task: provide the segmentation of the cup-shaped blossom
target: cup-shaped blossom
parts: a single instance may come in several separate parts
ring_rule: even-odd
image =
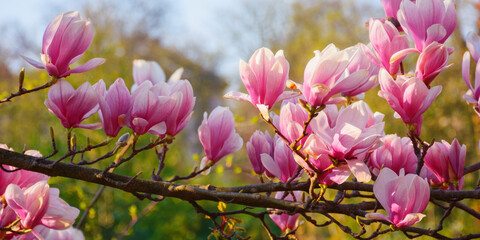
[[[203,121],[198,129],[198,133],[200,141],[205,150],[206,156],[202,161],[202,165],[206,166],[209,162],[215,163],[225,156],[239,150],[243,146],[243,141],[239,134],[235,130],[235,120],[233,114],[228,107],[223,107],[217,106],[211,113],[209,117],[205,111]]]
[[[14,184],[10,184],[7,188],[4,195],[5,200],[10,208],[14,211],[21,220],[20,221],[23,228],[27,229],[31,229],[37,225],[41,224],[41,221],[47,211],[49,206],[50,190],[49,186],[46,181],[40,181],[29,187],[24,189],[22,189],[18,186]]]
[[[82,65],[72,69],[69,66],[78,60],[82,56],[92,43],[95,32],[91,22],[82,18],[77,11],[71,11],[57,15],[47,27],[43,36],[42,52],[41,57],[41,62],[25,57],[23,58],[36,68],[46,69],[50,75],[58,78],[62,78],[74,73],[80,73],[88,71],[104,63],[105,59],[101,58],[95,58],[90,60]]]
[[[229,92],[224,97],[231,99],[250,102],[259,109],[263,109],[258,105],[264,105],[266,109],[270,109],[275,103],[284,99],[292,96],[292,92],[284,91],[289,72],[289,64],[284,55],[282,50],[280,50],[274,55],[270,49],[263,47],[255,51],[248,62],[241,60],[239,66],[240,72],[240,76],[247,90],[248,94],[237,92]]]
[[[337,165],[346,163],[359,182],[368,182],[371,178],[370,172],[364,161],[367,153],[379,147],[379,140],[384,135],[383,128],[384,130],[383,114],[375,113],[375,115],[364,101],[359,101],[339,110],[338,114],[326,114],[322,112],[315,118],[311,121],[312,132],[305,143],[304,151],[311,156],[318,157],[323,154],[328,155],[337,162]],[[332,116],[336,119],[327,119]]]
[[[101,79],[96,85],[96,90],[98,94],[99,98],[99,111],[98,111],[101,122],[102,122],[104,131],[107,136],[116,137],[121,128],[130,108],[130,93],[124,82],[122,78],[118,78],[110,87],[108,91],[106,91],[105,83]]]
[[[415,173],[417,164],[417,158],[414,152],[413,146],[410,139],[406,137],[400,138],[395,134],[393,135],[387,135],[382,138],[383,145],[372,152],[367,163],[371,170],[372,174],[378,175],[382,168],[386,167],[392,170],[399,175],[401,169],[404,169],[405,173]]]
[[[463,96],[463,97],[470,106],[471,104],[474,108],[476,113],[480,116],[479,108],[480,94],[480,64],[477,63],[475,70],[475,81],[473,86],[472,86],[470,78],[470,56],[469,52],[465,52],[464,57],[463,55],[462,70],[462,76],[466,84],[469,88],[469,90]]]
[[[148,132],[157,135],[165,134],[166,130],[166,126],[165,121],[174,108],[176,104],[175,100],[171,97],[166,83],[158,83],[154,85],[149,81],[145,81],[131,94],[130,107],[126,120],[126,125],[134,131],[137,135],[142,135]]]
[[[88,125],[81,124],[82,121],[94,114],[98,111],[98,96],[96,92],[89,82],[85,82],[76,91],[69,82],[63,79],[61,79],[49,89],[47,98],[44,103],[46,105],[50,112],[54,113],[60,120],[62,124],[65,128],[79,128],[96,129],[102,126],[99,124],[86,124]]]
[[[439,142],[435,142],[432,147],[429,148],[424,160],[425,161],[425,165],[429,170],[433,172],[438,179],[442,184],[442,189],[456,190],[460,190],[463,188],[464,180],[463,172],[465,163],[466,151],[466,146],[464,145],[461,146],[455,138],[451,144],[445,141]]]
[[[270,135],[266,130],[265,133],[258,130],[252,134],[250,140],[246,144],[247,153],[250,161],[253,167],[254,172],[259,175],[265,173],[265,168],[262,163],[261,158],[261,154],[267,154],[273,157],[274,151],[273,141]]]
[[[416,77],[424,81],[424,82],[428,87],[439,73],[449,68],[452,64],[448,65],[449,55],[447,48],[444,45],[437,42],[433,42],[423,49],[418,58],[416,68]]]
[[[377,66],[372,63],[368,58],[364,52],[360,44],[355,45],[355,46],[345,49],[349,54],[351,56],[351,60],[347,67],[348,73],[351,74],[359,71],[363,71],[365,75],[364,76],[363,81],[357,83],[358,85],[354,88],[340,92],[345,96],[353,97],[357,95],[362,94],[374,87],[378,85],[377,75],[379,70]]]
[[[386,70],[381,69],[379,73],[379,79],[381,90],[378,95],[386,99],[388,103],[404,123],[411,124],[416,127],[416,133],[420,135],[421,129],[421,125],[423,118],[423,114],[430,106],[441,91],[442,87],[440,86],[435,86],[429,89],[421,79],[414,77],[409,77],[402,75],[398,76],[395,81]]]
[[[475,62],[478,62],[478,60],[480,57],[480,38],[477,34],[473,32],[469,32],[466,37],[466,45],[469,51]]]
[[[166,127],[166,133],[172,136],[177,135],[187,124],[191,117],[193,113],[192,111],[195,104],[196,97],[194,97],[193,88],[188,80],[178,80],[176,83],[170,82],[169,86],[170,96],[172,96],[176,104],[172,111],[170,112],[165,121]]]
[[[270,214],[269,216],[274,222],[283,232],[287,232],[296,229],[298,226],[297,221],[300,214],[296,214],[290,215],[284,213],[282,214],[277,214],[273,213],[275,214]],[[300,202],[301,200],[302,192],[300,191],[293,191],[293,195],[289,193],[288,192],[287,196],[285,192],[277,192],[275,196],[276,199],[282,199],[288,201],[295,201]]]
[[[297,171],[298,165],[294,159],[293,152],[285,142],[281,138],[277,138],[274,144],[274,152],[273,157],[267,153],[261,153],[261,161],[266,170],[278,179],[283,182],[287,182],[289,179],[295,175]]]
[[[308,120],[308,114],[304,108],[298,103],[287,102],[282,105],[279,116],[278,127],[281,133],[291,142],[293,142],[301,136],[303,131],[304,127],[303,123]],[[307,133],[311,133],[310,127],[307,128]],[[301,142],[302,144],[305,140],[305,137]]]
[[[404,31],[414,40],[415,46],[420,52],[431,43],[435,41],[443,44],[453,32],[456,26],[457,19],[454,1],[448,0],[416,0],[415,2],[409,1],[402,1],[398,15],[398,19]]]
[[[387,213],[388,217],[380,213],[368,213],[365,217],[372,219],[376,219],[388,221],[398,228],[408,227],[418,222],[425,216],[422,212],[424,211],[428,204],[430,196],[430,189],[426,180],[414,174],[405,174],[403,170],[401,170],[398,176],[395,172],[388,168],[383,168],[374,184],[373,191],[375,196]]]
[[[315,56],[307,64],[304,74],[304,82],[302,88],[303,95],[308,103],[313,106],[319,106],[331,103],[336,103],[337,99],[331,99],[336,94],[350,91],[358,87],[358,85],[363,83],[368,75],[368,70],[363,70],[357,71],[350,74],[347,68],[352,58],[347,50],[339,50],[334,44],[330,44],[322,51],[315,51]]]
[[[405,56],[395,59],[391,61],[392,56],[396,53],[409,47],[409,43],[406,35],[401,34],[395,26],[389,21],[382,22],[381,20],[377,20],[371,19],[369,23],[369,37],[374,53],[365,45],[360,45],[362,49],[371,62],[380,68],[385,68],[391,75],[398,74],[400,63],[405,57]]]

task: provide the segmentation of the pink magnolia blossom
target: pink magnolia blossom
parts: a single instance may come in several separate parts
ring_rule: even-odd
[[[281,133],[291,142],[293,142],[301,136],[303,131],[304,126],[303,123],[308,120],[308,114],[304,108],[298,103],[285,102],[282,106],[280,112],[278,124],[278,127]],[[307,128],[307,133],[311,133],[310,127]],[[305,142],[306,138],[303,138],[301,143]]]
[[[40,181],[29,187],[22,190],[18,185],[12,184],[8,185],[4,195],[5,200],[8,205],[17,215],[21,220],[20,222],[23,228],[27,229],[31,229],[37,225],[42,224],[42,219],[47,211],[49,206],[50,188],[46,181]]]
[[[417,61],[416,70],[416,77],[424,81],[424,82],[428,87],[439,73],[449,68],[452,64],[448,65],[449,55],[447,48],[442,44],[436,42],[432,42],[432,43],[425,47],[421,53]]]
[[[297,221],[300,214],[296,214],[290,215],[284,213],[282,214],[276,214],[275,213],[268,215],[283,232],[287,232],[296,229],[298,226]],[[275,196],[276,199],[282,199],[288,201],[295,201],[300,202],[301,200],[302,192],[300,191],[293,191],[293,195],[289,193],[284,197],[286,193],[284,192],[277,192]]]
[[[277,138],[274,144],[274,151],[273,158],[269,153],[264,153],[260,154],[262,163],[266,170],[278,179],[283,182],[287,182],[289,179],[295,175],[297,171],[298,165],[294,159],[293,152],[285,142],[281,139]]]
[[[358,45],[345,49],[349,54],[351,56],[351,60],[347,67],[348,73],[351,74],[361,71],[366,74],[363,81],[359,82],[356,87],[345,91],[341,91],[342,95],[347,96],[353,97],[364,93],[374,87],[378,85],[377,75],[379,70],[377,66],[370,62],[368,58],[362,49],[359,43]],[[352,80],[351,78],[348,80]]]
[[[327,185],[331,185],[335,183],[340,184],[344,182],[348,179],[351,174],[350,168],[346,165],[340,165],[323,173],[318,176],[318,180],[320,184]],[[308,161],[319,171],[324,171],[328,168],[333,164],[328,154],[322,154],[315,158],[309,155]],[[297,163],[299,165],[304,169],[314,174],[314,170],[309,167],[305,160],[296,154],[294,154],[294,159]]]
[[[265,168],[262,163],[261,158],[261,154],[267,154],[273,158],[274,152],[273,140],[268,132],[263,133],[257,129],[252,135],[249,141],[246,143],[247,153],[254,170],[256,174],[262,174],[265,172]]]
[[[466,45],[475,62],[478,62],[478,60],[480,57],[480,38],[477,34],[473,32],[469,32],[466,37]]]
[[[46,105],[50,112],[54,113],[60,120],[62,124],[65,128],[79,128],[96,129],[102,126],[99,124],[93,124],[83,125],[81,122],[97,112],[99,108],[98,103],[98,97],[96,92],[92,86],[87,82],[83,83],[76,91],[69,82],[63,79],[61,79],[48,90],[48,98],[46,99],[44,104]]]
[[[476,113],[480,116],[479,108],[480,96],[480,64],[477,63],[475,70],[475,81],[473,86],[472,86],[470,78],[470,56],[469,52],[465,52],[464,57],[463,55],[462,70],[462,76],[466,84],[469,88],[469,90],[463,96],[467,103],[473,106]]]
[[[255,51],[247,63],[240,59],[240,76],[247,90],[248,94],[237,92],[229,92],[224,97],[231,99],[250,102],[255,106],[261,110],[268,110],[277,102],[290,97],[294,96],[294,93],[289,91],[284,91],[289,72],[289,64],[284,55],[282,50],[280,50],[274,55],[270,49],[264,47]]]
[[[418,78],[414,77],[409,77],[402,75],[398,76],[395,81],[386,70],[381,69],[379,73],[379,79],[381,90],[378,95],[386,99],[388,103],[396,113],[403,121],[404,123],[411,124],[416,127],[417,134],[419,135],[421,131],[421,126],[423,118],[423,114],[430,106],[441,91],[442,87],[440,86],[435,86],[430,89],[426,86],[424,82]]]
[[[92,59],[80,66],[72,69],[69,66],[78,60],[82,56],[92,43],[95,31],[90,21],[84,19],[80,17],[79,13],[75,11],[71,11],[59,15],[54,18],[45,31],[43,39],[41,59],[41,63],[35,60],[25,57],[23,58],[36,68],[46,69],[50,75],[59,78],[63,78],[68,76],[73,73],[80,73],[88,71],[104,63],[106,59],[100,58],[96,58]]]
[[[378,213],[367,213],[366,218],[384,220],[390,222],[398,228],[408,227],[420,221],[425,215],[421,213],[427,207],[430,196],[430,189],[426,180],[414,174],[405,174],[403,170],[401,170],[398,176],[395,172],[388,168],[383,168],[374,184],[373,190],[375,196],[387,213],[388,216]]]
[[[148,61],[141,59],[135,59],[133,62],[133,73],[134,83],[131,89],[133,93],[143,82],[148,81],[154,85],[158,83],[163,83],[167,82],[165,73],[158,63],[154,61]],[[180,80],[183,72],[183,68],[179,68],[172,74],[168,80],[168,83],[175,83]]]
[[[165,122],[175,107],[176,103],[174,99],[170,95],[169,89],[167,83],[158,83],[154,85],[149,81],[145,81],[132,93],[131,97],[129,114],[127,114],[126,125],[134,131],[137,135],[142,135],[148,132],[152,134],[159,135],[165,134],[166,130],[166,126]]]
[[[178,80],[176,83],[170,82],[169,87],[170,95],[176,103],[172,111],[168,115],[165,121],[166,127],[166,133],[172,136],[176,135],[186,126],[190,119],[193,113],[192,111],[195,104],[196,97],[194,97],[193,88],[188,80]]]
[[[109,88],[108,93],[106,90],[105,83],[101,79],[96,86],[96,90],[98,94],[99,98],[99,116],[102,123],[104,131],[107,136],[116,137],[121,129],[130,107],[130,95],[129,91],[124,82],[122,78],[118,78]]]
[[[366,103],[362,101],[358,101],[345,108],[339,109],[338,114],[334,112],[328,113],[320,112],[318,116],[311,121],[312,132],[305,143],[304,152],[316,158],[323,154],[328,155],[339,163],[346,163],[359,182],[366,182],[370,181],[371,177],[369,170],[364,161],[367,153],[379,147],[379,140],[384,135],[383,128],[384,130],[383,114],[373,113]]]
[[[50,188],[49,194],[49,205],[47,210],[45,214],[42,219],[42,225],[52,229],[61,230],[69,228],[74,222],[80,212],[77,208],[72,207],[62,199],[60,198],[59,193],[59,189],[55,188]]]
[[[398,20],[405,31],[415,42],[415,46],[419,51],[423,51],[426,46],[433,42],[444,43],[453,32],[456,26],[457,17],[454,2],[450,0],[418,0],[414,2],[404,0],[401,4],[398,13]]]
[[[459,142],[455,138],[451,144],[445,141],[440,142],[435,142],[432,147],[430,147],[424,159],[425,165],[437,178],[442,184],[442,188],[452,190],[460,190],[463,188],[464,180],[463,172],[465,163],[466,151],[466,146],[464,145],[460,146]]]
[[[368,70],[363,69],[350,73],[347,67],[351,61],[352,57],[347,50],[339,50],[334,44],[330,44],[322,51],[315,51],[315,57],[310,60],[305,68],[304,77],[304,83],[301,87],[303,95],[308,103],[313,106],[319,106],[332,103],[336,103],[341,100],[332,97],[339,93],[352,91],[364,83],[368,75]]]
[[[218,106],[212,111],[209,117],[205,111],[204,118],[202,123],[198,129],[198,133],[200,141],[204,148],[205,149],[206,157],[202,159],[202,165],[205,166],[211,162],[215,163],[225,156],[239,150],[243,146],[243,141],[239,134],[234,129],[235,122],[233,114],[228,107],[222,107]]]
[[[39,236],[40,236],[44,239],[75,240],[85,240],[83,233],[79,230],[73,227],[70,227],[66,229],[62,230],[57,230],[49,228],[46,227],[42,225],[39,225],[34,228],[32,232],[29,233],[16,236],[16,240],[38,240],[37,236]],[[36,237],[35,234],[37,235]]]
[[[392,56],[396,53],[409,47],[407,36],[400,33],[396,27],[389,21],[382,22],[381,20],[377,20],[371,19],[369,23],[369,38],[373,48],[374,54],[366,45],[360,45],[362,49],[371,62],[380,68],[385,68],[390,74],[394,75],[398,73],[400,64],[405,57],[405,56],[395,59],[391,61]]]
[[[402,0],[381,0],[381,3],[384,9],[386,17],[388,18],[391,17],[396,19],[397,17],[397,13],[400,7],[400,2],[401,4]]]
[[[393,135],[387,135],[382,138],[383,145],[372,152],[367,163],[371,170],[373,174],[378,175],[382,168],[386,167],[392,170],[397,174],[399,174],[401,169],[404,169],[405,173],[415,173],[417,164],[417,158],[414,152],[413,146],[410,139],[406,137],[400,138],[395,134]]]

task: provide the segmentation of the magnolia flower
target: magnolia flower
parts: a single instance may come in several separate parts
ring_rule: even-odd
[[[163,83],[167,82],[165,73],[158,63],[154,61],[148,61],[141,59],[135,59],[133,62],[133,73],[134,83],[131,88],[132,94],[143,82],[147,81],[151,82],[153,86],[158,83]],[[170,77],[168,80],[168,83],[175,83],[180,80],[183,72],[183,68],[178,68]]]
[[[466,37],[466,45],[475,62],[478,62],[478,60],[480,57],[480,38],[477,34],[473,32],[469,32]]]
[[[282,50],[279,51],[274,55],[270,49],[264,47],[255,51],[255,52],[247,63],[240,59],[240,76],[247,90],[248,94],[237,92],[229,92],[223,97],[231,99],[250,102],[259,109],[264,112],[268,111],[275,103],[284,99],[294,96],[295,93],[288,91],[284,91],[288,77],[289,69],[289,64],[284,55]]]
[[[435,42],[433,42],[423,49],[418,58],[416,68],[416,77],[424,81],[424,82],[428,87],[439,73],[449,68],[452,64],[448,65],[449,55],[447,48],[442,44]]]
[[[214,108],[209,117],[205,111],[203,121],[198,130],[199,139],[205,150],[206,156],[202,160],[202,166],[207,166],[208,163],[212,164],[217,162],[222,158],[227,155],[237,151],[242,147],[243,141],[239,134],[235,132],[235,127],[234,129],[235,122],[233,114],[228,107],[219,107]]]
[[[386,70],[381,69],[379,75],[379,79],[381,90],[378,95],[386,99],[388,103],[404,123],[411,124],[416,127],[416,133],[420,136],[423,113],[427,110],[441,91],[442,87],[440,86],[435,86],[429,89],[421,79],[414,77],[409,77],[402,75],[398,76],[395,81]]]
[[[380,139],[384,134],[383,129],[384,129],[383,114],[373,113],[366,103],[362,101],[358,101],[345,108],[340,109],[337,114],[320,112],[318,116],[312,120],[311,124],[312,132],[305,143],[304,152],[316,158],[324,154],[326,154],[339,163],[346,163],[359,182],[366,182],[370,181],[371,177],[368,167],[364,162],[366,154],[370,151],[379,147],[378,143]]]
[[[273,141],[269,133],[266,130],[264,134],[261,131],[257,130],[252,135],[249,141],[246,143],[247,153],[254,170],[256,174],[262,174],[265,172],[265,168],[262,163],[261,158],[261,154],[267,154],[273,158],[274,150]]]
[[[394,75],[398,73],[400,64],[405,57],[404,55],[391,61],[392,56],[396,53],[409,47],[407,36],[400,34],[397,28],[389,21],[382,22],[381,20],[377,20],[371,19],[369,22],[369,38],[373,48],[374,53],[366,46],[362,44],[360,45],[363,51],[373,64],[380,68],[385,68],[390,74]]]
[[[415,42],[415,46],[419,51],[423,51],[426,46],[433,42],[444,43],[453,32],[456,26],[457,19],[454,1],[448,0],[416,0],[415,2],[403,0],[401,4],[398,13],[398,20],[405,31]]]
[[[287,232],[296,229],[298,226],[297,221],[300,214],[295,214],[291,215],[283,213],[284,214],[277,214],[273,213],[268,215],[283,232]],[[300,202],[301,200],[302,192],[300,191],[293,191],[293,195],[289,193],[284,197],[286,193],[284,192],[277,192],[275,196],[276,199],[282,199],[288,201],[295,201]]]
[[[46,105],[50,112],[54,113],[60,120],[62,124],[65,128],[78,128],[97,129],[101,127],[99,123],[85,125],[80,123],[84,120],[97,112],[99,108],[98,105],[98,97],[96,92],[89,82],[85,82],[76,91],[69,82],[63,79],[61,79],[48,90],[48,98],[46,99],[44,104]]]
[[[414,174],[405,174],[403,170],[401,170],[398,176],[395,172],[388,168],[383,168],[374,184],[373,191],[375,196],[387,213],[388,216],[378,213],[370,213],[366,214],[366,218],[384,220],[390,222],[398,228],[408,227],[420,221],[425,215],[421,213],[427,207],[430,196],[430,189],[426,180]]]
[[[169,113],[165,121],[166,127],[166,133],[172,136],[176,135],[186,126],[190,119],[193,113],[192,111],[195,104],[196,97],[194,97],[193,88],[188,80],[178,80],[177,82],[169,84],[170,95],[173,99],[175,103],[173,110]]]
[[[274,144],[274,151],[273,158],[269,153],[264,153],[260,154],[262,163],[266,170],[281,181],[286,182],[292,177],[296,174],[298,166],[293,157],[293,152],[285,142],[278,137]]]
[[[424,160],[425,161],[425,165],[437,178],[441,184],[443,184],[442,188],[452,190],[460,190],[463,188],[464,180],[463,172],[465,163],[466,151],[466,146],[464,145],[460,146],[459,142],[455,138],[451,144],[445,141],[440,142],[435,142],[432,147],[429,148]]]
[[[98,94],[99,98],[99,116],[102,123],[104,131],[107,136],[116,137],[121,129],[130,107],[130,95],[129,91],[124,82],[122,78],[118,78],[109,88],[108,93],[106,90],[105,83],[101,79],[96,86],[96,90]]]
[[[473,106],[476,113],[480,116],[479,108],[480,94],[480,64],[477,63],[475,70],[475,81],[473,86],[472,86],[470,78],[470,56],[469,52],[465,52],[464,57],[463,55],[462,70],[462,76],[466,84],[469,88],[469,90],[463,96],[467,103]]]
[[[377,66],[370,62],[368,58],[362,49],[361,44],[345,49],[350,56],[351,56],[351,60],[347,67],[348,73],[352,74],[360,71],[364,73],[367,73],[362,81],[358,83],[356,87],[348,90],[342,91],[342,95],[347,96],[353,97],[364,93],[374,87],[378,85],[377,75],[379,70]],[[353,80],[350,77],[349,80]]]
[[[347,50],[339,51],[334,44],[330,44],[322,51],[315,51],[315,57],[309,61],[305,69],[303,86],[301,86],[302,92],[307,102],[313,106],[319,106],[332,103],[337,103],[340,99],[331,99],[336,94],[351,91],[358,87],[358,85],[362,85],[367,78],[368,74],[368,70],[365,69],[356,71],[350,74],[347,68],[351,60],[352,59]]]
[[[399,174],[401,169],[407,173],[415,173],[417,164],[417,158],[414,152],[413,146],[410,139],[406,137],[400,138],[396,134],[392,135],[387,135],[382,138],[383,146],[376,149],[371,153],[369,159],[367,163],[370,168],[375,175],[378,175],[382,168],[386,167]]]
[[[92,43],[95,31],[90,21],[81,18],[77,11],[59,14],[48,26],[44,33],[43,40],[41,58],[41,63],[35,60],[25,57],[23,58],[33,66],[40,69],[46,69],[50,75],[59,78],[63,78],[68,76],[73,73],[80,73],[88,71],[104,63],[106,59],[100,58],[95,58],[90,60],[82,65],[72,69],[69,66],[78,60],[85,52]]]
[[[303,123],[308,120],[308,114],[304,108],[298,103],[287,102],[282,105],[279,116],[278,127],[281,133],[291,142],[293,142],[299,138],[302,134],[304,127]],[[307,129],[307,133],[311,133],[310,126]],[[306,138],[303,138],[301,144],[305,142]]]
[[[131,96],[129,113],[127,114],[126,125],[134,131],[137,135],[142,135],[148,132],[152,134],[159,135],[165,134],[166,130],[166,126],[165,122],[166,120],[172,112],[176,105],[176,101],[171,97],[166,83],[158,83],[154,85],[149,81],[145,81],[133,92]]]

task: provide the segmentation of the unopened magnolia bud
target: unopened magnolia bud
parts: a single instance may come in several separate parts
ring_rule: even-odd
[[[126,132],[128,133],[123,134],[118,140],[116,143],[116,145],[121,146],[127,145],[126,144],[129,138],[130,134],[131,133]]]

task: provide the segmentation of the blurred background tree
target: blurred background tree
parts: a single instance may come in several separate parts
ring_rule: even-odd
[[[188,174],[203,156],[196,132],[205,111],[210,112],[216,105],[230,105],[236,115],[238,130],[246,143],[255,129],[267,129],[259,120],[257,113],[250,104],[221,100],[228,88],[243,88],[238,75],[238,58],[247,60],[256,49],[265,46],[275,51],[283,49],[290,64],[290,79],[302,83],[305,65],[313,55],[314,50],[320,50],[332,42],[338,47],[343,49],[359,42],[368,43],[368,29],[364,27],[369,17],[382,17],[383,13],[379,2],[347,0],[300,1],[296,0],[238,1],[234,7],[225,7],[202,14],[210,14],[216,24],[203,27],[211,34],[209,39],[180,34],[171,27],[176,1],[135,1],[118,3],[114,1],[104,0],[100,1],[82,1],[81,14],[89,18],[97,29],[94,42],[82,59],[101,57],[108,59],[105,64],[89,72],[69,77],[72,84],[77,87],[86,80],[93,84],[102,78],[109,85],[121,76],[129,86],[133,83],[132,72],[132,60],[138,58],[157,61],[169,77],[179,66],[184,68],[183,78],[189,79],[193,86],[196,98],[193,118],[171,147],[167,155],[166,167],[163,173],[166,177]],[[206,239],[210,233],[210,222],[201,215],[195,213],[190,205],[174,199],[168,199],[153,205],[147,200],[139,201],[130,194],[107,189],[89,213],[83,229],[86,239]],[[450,60],[454,65],[438,77],[433,83],[443,85],[443,91],[430,110],[425,115],[422,137],[427,141],[431,139],[452,141],[455,137],[468,148],[467,165],[478,160],[479,119],[461,97],[467,89],[461,78],[461,57],[466,49],[463,37],[469,27],[478,29],[476,12],[472,11],[473,1],[459,1],[456,6],[459,13],[459,27],[446,45],[456,48]],[[47,155],[51,150],[49,126],[54,128],[59,149],[65,149],[64,130],[55,116],[49,113],[43,103],[47,95],[47,91],[24,96],[0,107],[0,141],[19,151],[23,149],[37,149]],[[0,98],[16,90],[18,66],[28,65],[20,60],[19,55],[39,54],[40,50],[40,39],[34,39],[26,32],[14,25],[5,23],[0,25],[1,32],[8,37],[0,41]],[[210,175],[198,177],[194,182],[221,186],[257,183],[244,148],[236,154],[219,162]],[[62,198],[84,211],[100,186],[68,179],[52,178],[52,184],[62,189]],[[386,133],[406,134],[402,121],[393,118],[393,112],[384,99],[377,97],[378,87],[367,93],[366,100],[374,111],[385,113]],[[116,171],[132,176],[141,170],[145,173],[139,177],[149,178],[149,172],[157,166],[156,154],[152,151],[139,156]],[[297,231],[299,239],[316,239],[321,236],[327,239],[336,239],[341,232],[337,227],[317,228],[305,224]],[[45,72],[27,68],[25,83],[26,88],[43,84],[49,78]],[[86,144],[87,138],[95,144],[105,140],[103,131],[75,130],[79,143]],[[259,223],[244,216],[245,221],[241,226],[247,229],[254,240],[267,237]],[[472,221],[467,219],[462,223],[449,222],[446,228],[455,233],[478,224],[478,220]],[[427,226],[436,218],[434,208],[427,208],[428,216],[434,216],[421,223]],[[51,7],[47,22],[64,9]],[[409,56],[406,60],[406,70],[415,70],[411,63],[416,56]],[[467,186],[479,178],[472,173],[466,180]],[[128,227],[132,219],[138,220],[132,229]],[[90,152],[90,157],[100,154],[101,150]],[[108,163],[101,163],[93,167],[103,168]],[[474,208],[480,210],[479,203],[472,203]],[[206,204],[213,209],[217,208],[215,204]],[[96,115],[90,122],[99,121]],[[143,137],[144,144],[148,142],[148,137]]]

